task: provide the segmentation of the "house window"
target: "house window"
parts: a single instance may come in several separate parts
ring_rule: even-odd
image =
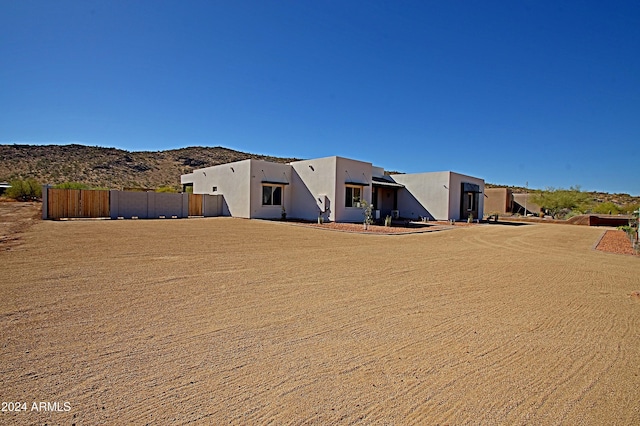
[[[271,205],[278,206],[282,205],[282,199],[283,185],[263,185],[262,201],[262,205]]]
[[[475,194],[470,192],[470,193],[467,194],[468,198],[468,211],[472,211],[475,210]]]
[[[346,186],[345,199],[345,207],[360,207],[362,190],[362,186]]]

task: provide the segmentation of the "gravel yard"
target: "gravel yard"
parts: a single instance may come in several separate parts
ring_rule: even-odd
[[[4,338],[0,350],[0,385],[3,401],[26,402],[28,410],[0,413],[1,424],[639,424],[640,307],[640,257],[606,254],[593,248],[605,229],[551,224],[453,226],[438,232],[387,235],[355,232],[330,232],[307,225],[226,218],[178,220],[31,221],[0,243],[0,329]],[[59,411],[32,409],[34,402],[58,403]],[[10,222],[9,215],[0,214],[0,222]]]
[[[634,250],[626,233],[621,230],[607,230],[597,245],[596,249],[602,251],[619,254],[638,255]]]

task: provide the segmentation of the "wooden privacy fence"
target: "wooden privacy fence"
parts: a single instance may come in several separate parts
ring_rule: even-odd
[[[110,213],[109,206],[109,191],[103,190],[83,190],[47,188],[46,210],[48,219],[73,218],[90,218],[109,217]]]
[[[44,186],[43,191],[43,219],[82,218],[110,218],[114,219],[123,218],[182,218],[190,216],[201,216],[210,217],[222,215],[222,195],[191,194],[183,193],[165,193],[105,190],[87,190],[57,189]]]

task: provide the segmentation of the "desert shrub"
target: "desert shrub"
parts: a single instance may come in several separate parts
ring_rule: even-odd
[[[583,192],[576,186],[569,189],[559,189],[549,188],[546,190],[531,195],[531,200],[545,210],[554,218],[563,218],[572,211],[574,215],[584,213],[589,202],[590,198],[588,194]]]
[[[565,218],[563,219],[568,219],[575,216],[579,216],[579,215],[583,214],[582,211],[578,210],[570,210],[566,211],[562,211],[558,216]]]
[[[632,214],[640,209],[640,203],[631,203],[624,205],[621,209],[622,212],[626,214]]]
[[[625,225],[623,226],[618,226],[617,229],[625,232],[628,234],[630,234],[635,231],[633,227],[629,225]]]
[[[54,186],[53,187],[53,188],[58,189],[74,189],[78,190],[91,189],[88,185],[82,183],[76,182],[63,182],[65,183],[58,184]]]
[[[155,192],[168,193],[176,193],[179,191],[175,188],[170,186],[161,186],[155,190]]]
[[[10,183],[11,187],[4,192],[6,197],[22,201],[35,200],[41,198],[42,194],[42,190],[41,186],[38,182],[33,179],[29,179],[25,180],[12,180]]]
[[[593,213],[604,214],[611,214],[616,215],[620,213],[620,208],[614,203],[610,201],[606,201],[608,202],[604,202],[596,204],[591,210]]]

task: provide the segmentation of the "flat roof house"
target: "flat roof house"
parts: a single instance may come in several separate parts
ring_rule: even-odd
[[[466,220],[470,214],[475,218],[482,217],[484,180],[451,172],[384,175],[384,170],[370,163],[336,156],[300,161],[285,164],[251,159],[199,169],[181,176],[182,187],[191,186],[195,194],[214,194],[223,196],[222,215],[249,218],[277,219],[286,211],[287,217],[305,220],[316,220],[320,215],[326,220],[340,222],[359,222],[363,220],[362,201],[372,204],[377,219],[388,215],[409,219],[427,217],[431,220]]]

